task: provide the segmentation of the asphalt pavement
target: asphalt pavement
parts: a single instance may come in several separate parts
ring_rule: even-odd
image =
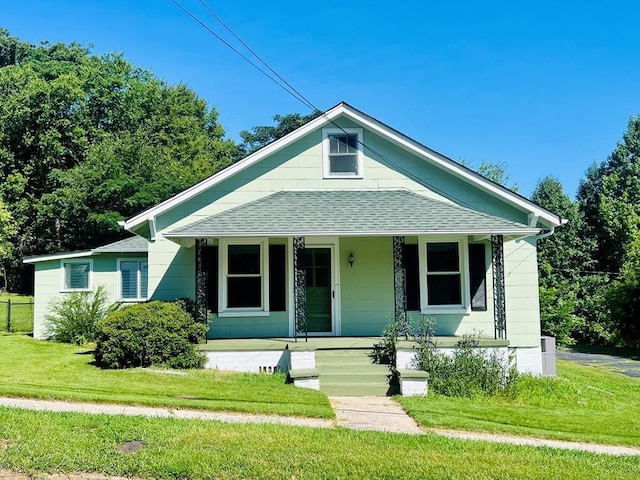
[[[599,365],[604,366],[627,376],[631,377],[640,378],[640,361],[632,358],[596,353],[586,353],[574,351],[570,349],[560,348],[557,351],[557,358],[559,359],[572,361],[584,365]]]

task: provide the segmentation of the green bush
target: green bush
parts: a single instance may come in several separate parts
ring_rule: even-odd
[[[166,302],[155,301],[148,303],[131,305],[114,312],[98,323],[97,346],[95,352],[95,358],[98,364],[105,368],[123,368],[157,366],[172,368],[200,368],[204,365],[205,357],[195,349],[195,345],[204,338],[206,331],[205,325],[198,323],[185,311],[181,302]]]
[[[518,376],[517,370],[510,359],[506,359],[495,350],[490,351],[479,346],[480,336],[476,334],[469,334],[462,337],[451,355],[438,350],[434,344],[427,346],[421,345],[418,351],[417,362],[417,367],[429,373],[429,386],[432,391],[443,395],[457,397],[473,397],[477,395],[494,395],[500,392],[509,392]]]
[[[381,341],[375,345],[371,356],[375,363],[388,364],[390,372],[389,379],[391,384],[398,378],[396,363],[396,348],[398,339],[411,340],[417,343],[416,367],[429,373],[429,387],[431,391],[448,396],[465,397],[472,397],[476,395],[493,395],[499,392],[509,392],[519,374],[510,358],[505,360],[496,350],[490,351],[479,346],[480,334],[463,335],[451,355],[440,350],[435,336],[436,330],[436,321],[433,317],[423,316],[418,320],[414,320],[408,315],[391,321],[384,330]]]
[[[49,308],[50,313],[44,316],[46,336],[52,340],[65,343],[82,344],[96,340],[96,330],[98,322],[119,308],[120,304],[116,303],[110,303],[108,295],[104,286],[100,285],[94,292],[73,292],[66,294],[61,298],[53,299]]]

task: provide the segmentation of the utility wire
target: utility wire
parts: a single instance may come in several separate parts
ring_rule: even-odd
[[[176,0],[171,0],[174,4],[197,23],[243,59],[280,87],[288,93],[293,96],[307,106],[308,106],[304,99],[298,97],[294,91],[290,91],[282,84],[257,65],[250,59],[219,35],[211,28]]]
[[[292,85],[288,82],[277,72],[262,58],[241,39],[222,19],[222,18],[211,9],[204,0],[198,0],[210,14],[244,47],[260,62],[282,82],[293,92],[296,94],[298,99],[302,99],[305,105],[315,111],[321,111],[300,92]]]
[[[343,127],[339,125],[324,112],[316,106],[305,96],[289,83],[252,49],[209,7],[204,0],[198,0],[209,13],[261,63],[271,72],[277,77],[277,79],[272,76],[241,52],[224,39],[205,23],[183,6],[176,0],[170,0],[185,13],[225,45],[285,91],[307,107],[317,112],[321,112],[320,116],[324,117],[329,123],[347,135],[350,135]],[[453,198],[460,204],[465,206],[488,218],[492,217],[491,215],[478,210],[471,204],[451,194],[451,192],[445,192],[429,182],[427,180],[416,175],[371,147],[366,145],[362,140],[356,140],[360,144],[364,151],[365,148],[380,159],[386,162],[397,170],[418,183],[424,185],[439,194],[446,198]]]

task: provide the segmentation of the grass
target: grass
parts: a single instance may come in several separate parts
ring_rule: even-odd
[[[640,418],[637,414],[640,404],[640,380],[607,371],[603,368],[595,366],[584,366],[569,362],[557,360],[558,378],[535,378],[524,376],[520,378],[514,395],[510,397],[475,398],[471,399],[445,397],[431,394],[424,398],[397,398],[405,410],[423,426],[470,430],[487,431],[565,440],[601,443],[616,445],[640,446]]]
[[[29,296],[6,293],[0,293],[0,331],[6,331],[24,333],[29,333],[33,331],[33,297]],[[8,309],[9,307],[7,301],[11,300],[11,319],[9,327],[7,329]]]
[[[0,468],[30,473],[98,472],[113,475],[163,479],[183,478],[198,479],[212,478],[229,479],[361,479],[366,478],[395,479],[528,479],[537,478],[570,480],[599,478],[634,479],[640,478],[640,462],[637,457],[616,457],[586,453],[458,440],[429,435],[415,436],[335,429],[328,430],[272,425],[234,425],[212,422],[73,414],[59,414],[0,408]],[[124,453],[121,449],[124,442],[141,441],[141,449],[134,453]]]
[[[325,418],[333,418],[333,411],[326,396],[319,392],[286,385],[283,374],[237,374],[221,373],[214,370],[190,370],[181,375],[171,374],[161,370],[136,369],[118,370],[104,370],[94,366],[90,349],[52,342],[36,340],[26,336],[5,335],[0,337],[0,395],[10,396],[124,404],[273,414]]]

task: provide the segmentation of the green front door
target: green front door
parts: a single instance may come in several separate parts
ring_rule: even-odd
[[[332,334],[332,291],[331,248],[325,247],[311,247],[305,249],[306,290],[307,304],[307,318],[308,332]]]

